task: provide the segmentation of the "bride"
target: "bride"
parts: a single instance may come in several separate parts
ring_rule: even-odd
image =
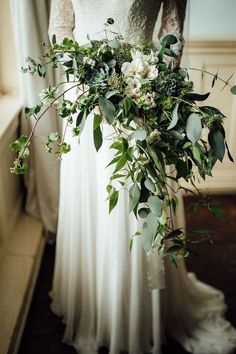
[[[61,166],[60,200],[56,258],[52,291],[52,309],[65,320],[66,326],[64,342],[73,345],[79,353],[96,353],[101,346],[107,346],[111,354],[117,354],[123,351],[135,354],[142,353],[161,353],[161,346],[168,337],[174,338],[188,351],[195,354],[231,354],[236,346],[236,331],[223,317],[226,307],[222,293],[211,287],[198,281],[193,275],[187,273],[183,262],[179,262],[177,269],[167,259],[163,260],[155,251],[146,255],[137,237],[130,254],[128,245],[130,236],[138,229],[138,222],[133,215],[128,213],[128,200],[125,190],[120,195],[118,205],[109,216],[106,198],[106,188],[110,174],[106,166],[111,159],[109,136],[112,128],[107,124],[103,125],[104,144],[97,154],[93,144],[92,131],[93,115],[88,118],[79,145],[73,138],[71,132],[67,133],[66,139],[72,146],[72,152],[63,158]],[[174,34],[179,40],[175,50],[181,58],[183,40],[182,37],[186,0],[52,0],[49,33],[51,39],[54,33],[60,43],[64,37],[73,38],[80,43],[86,43],[88,33],[92,38],[100,36],[107,18],[115,18],[114,30],[125,36],[126,40],[141,43],[151,41],[158,14],[163,4],[163,12],[159,36],[169,33]]]

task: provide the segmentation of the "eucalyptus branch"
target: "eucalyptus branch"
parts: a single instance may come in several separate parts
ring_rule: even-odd
[[[233,87],[234,86],[230,84],[229,81],[232,78],[233,74],[232,74],[228,80],[224,80],[224,79],[218,76],[218,74],[214,74],[210,72],[203,69],[193,68],[189,68],[187,69],[186,67],[186,70],[196,71],[201,72],[214,77],[217,77],[217,80],[219,80],[224,83],[225,83],[225,86]]]
[[[41,119],[45,114],[53,105],[54,103],[66,93],[74,88],[78,86],[78,83],[67,89],[61,94],[54,99],[53,100],[45,110],[40,114],[38,118],[36,118],[36,122],[34,124],[27,140],[23,149],[16,160],[20,161],[24,155],[25,152],[28,147],[29,147],[31,139],[33,136],[36,128],[38,124]]]

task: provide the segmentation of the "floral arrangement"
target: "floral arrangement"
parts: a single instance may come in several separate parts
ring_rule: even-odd
[[[25,173],[30,152],[30,143],[36,127],[46,111],[55,105],[60,119],[66,119],[65,129],[71,128],[76,139],[80,139],[88,115],[93,112],[93,133],[95,149],[99,150],[103,142],[103,124],[109,123],[115,131],[110,148],[114,150],[114,158],[108,164],[114,166],[107,189],[110,213],[116,205],[119,197],[118,184],[129,192],[129,210],[144,221],[142,230],[138,230],[134,236],[139,236],[144,248],[147,252],[156,247],[175,262],[176,258],[187,256],[191,251],[191,241],[182,229],[175,229],[173,225],[173,216],[178,206],[177,192],[181,190],[190,191],[180,184],[184,180],[191,183],[194,191],[201,197],[199,204],[206,205],[216,216],[220,211],[212,200],[204,197],[195,185],[197,179],[212,175],[212,170],[217,160],[222,161],[227,149],[229,158],[233,161],[226,142],[223,124],[224,114],[214,107],[208,106],[200,106],[195,102],[206,100],[209,94],[201,95],[193,92],[193,82],[189,80],[188,70],[177,66],[172,59],[176,57],[172,47],[178,40],[172,35],[164,36],[158,45],[137,46],[126,43],[118,34],[111,39],[91,40],[84,46],[66,37],[60,45],[56,41],[56,36],[52,37],[52,45],[47,51],[43,60],[37,62],[31,58],[27,58],[27,67],[22,71],[45,77],[48,67],[59,69],[63,68],[66,79],[55,87],[50,86],[40,94],[40,102],[37,106],[25,109],[26,118],[35,118],[35,123],[30,136],[20,136],[11,146],[12,150],[18,154],[11,172],[17,175]],[[71,147],[64,139],[65,131],[61,135],[57,132],[50,132],[44,149],[49,153],[55,153],[58,158],[70,151]],[[72,101],[65,97],[66,92],[77,88],[77,98]],[[225,81],[213,74],[212,87],[217,79],[230,86],[229,81]],[[208,140],[203,139],[203,131],[207,131]],[[236,95],[236,86],[231,86],[231,92]],[[64,85],[65,81],[70,83],[69,87]],[[107,25],[113,21],[109,19]]]

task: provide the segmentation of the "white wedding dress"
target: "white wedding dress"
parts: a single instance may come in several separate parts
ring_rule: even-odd
[[[198,281],[193,275],[186,272],[184,264],[180,262],[177,268],[167,260],[163,261],[157,253],[145,254],[138,238],[134,240],[132,253],[129,249],[129,238],[139,227],[138,222],[133,215],[128,213],[128,200],[125,192],[120,193],[118,205],[109,216],[106,198],[106,188],[109,178],[109,169],[104,168],[112,157],[109,136],[111,128],[108,124],[103,125],[104,143],[98,154],[93,146],[92,131],[93,116],[90,114],[79,144],[68,132],[66,141],[72,143],[72,151],[63,157],[61,167],[60,200],[56,256],[52,295],[52,309],[63,318],[66,328],[63,341],[74,346],[79,353],[96,353],[101,346],[107,346],[111,354],[117,354],[123,351],[134,354],[145,353],[161,353],[161,347],[167,335],[173,337],[188,351],[195,354],[231,354],[236,346],[236,331],[223,317],[226,309],[223,294],[213,288]],[[128,39],[138,41],[151,40],[161,1],[151,0],[52,0],[49,35],[56,34],[59,43],[63,37],[72,37],[72,28],[75,39],[82,43],[87,42],[87,33],[91,36],[101,32],[108,17],[115,19],[115,28]],[[177,12],[176,1],[165,1],[161,32],[173,32],[181,39],[183,19]]]

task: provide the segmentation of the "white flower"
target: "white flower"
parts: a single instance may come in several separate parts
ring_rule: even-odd
[[[141,85],[140,81],[136,78],[131,78],[131,77],[126,80],[128,88],[128,95],[131,97],[139,97],[140,95],[140,91]]]
[[[158,70],[155,65],[149,65],[145,67],[144,66],[143,72],[142,70],[141,76],[143,79],[147,79],[151,80],[155,79],[158,75]]]
[[[58,89],[57,87],[53,87],[49,86],[49,87],[43,90],[42,91],[39,95],[41,101],[45,104],[51,104],[56,98],[57,92],[58,94]],[[53,103],[57,103],[56,101]]]
[[[133,77],[140,73],[143,69],[143,65],[142,61],[138,60],[134,60],[131,62],[126,62],[122,64],[121,70],[124,75],[127,76]]]
[[[150,133],[147,138],[147,140],[148,144],[152,144],[158,140],[159,140],[160,136],[160,132],[156,129]]]
[[[155,65],[154,65],[157,60],[155,57],[153,52],[152,51],[150,55],[145,55],[140,52],[140,51],[132,49],[131,51],[132,61],[123,63],[121,70],[124,75],[128,77],[133,77],[146,79],[151,80],[155,79],[158,75],[158,70]]]
[[[91,66],[92,67],[96,66],[95,65],[95,60],[92,59],[86,56],[84,56],[83,59],[83,64],[86,64]]]

